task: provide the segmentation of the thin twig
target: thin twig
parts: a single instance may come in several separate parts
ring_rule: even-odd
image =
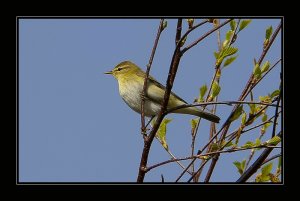
[[[277,154],[269,158],[264,160],[264,162],[260,165],[264,165],[266,163],[270,162],[270,161],[275,159],[281,156],[281,154]]]
[[[204,154],[200,154],[192,156],[185,157],[173,159],[170,159],[156,164],[148,167],[146,170],[147,172],[153,169],[166,164],[178,161],[191,160],[189,159],[200,158],[206,157],[208,156],[217,154],[230,153],[234,152],[247,150],[257,148],[281,148],[280,146],[264,145],[261,145],[257,146],[241,148],[237,148],[225,150],[221,150],[212,152],[209,152]]]
[[[217,38],[218,50],[221,51],[222,47],[221,40],[220,29],[218,29],[217,32]],[[213,25],[218,26],[220,21],[219,19],[214,19],[216,20],[216,24]]]
[[[183,39],[184,41],[184,37],[185,38],[194,30],[198,28],[208,22],[207,18],[206,20],[204,20],[191,28],[184,34],[183,35],[181,39],[180,38],[178,45]]]
[[[144,82],[143,89],[141,97],[141,131],[144,136],[145,136],[146,129],[145,124],[145,116],[144,111],[145,97],[147,86],[148,79],[151,67],[154,57],[157,47],[160,36],[163,30],[163,25],[164,19],[161,19],[160,22],[157,33],[156,37],[149,61],[147,65],[146,75],[144,79]]]
[[[218,102],[207,102],[203,103],[189,104],[184,104],[176,107],[170,108],[167,112],[167,113],[171,113],[177,110],[184,108],[199,106],[214,105],[221,105],[219,104],[227,105],[232,106],[230,105],[239,104],[250,104],[265,105],[275,107],[277,107],[277,105],[278,104],[271,104],[262,102],[244,101],[220,101]],[[280,106],[278,106],[278,107],[282,107]]]

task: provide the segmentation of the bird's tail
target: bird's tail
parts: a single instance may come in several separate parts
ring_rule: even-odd
[[[178,113],[189,114],[197,116],[205,119],[215,123],[219,123],[220,119],[219,117],[213,114],[206,112],[203,111],[195,107],[188,107],[190,108],[185,108],[173,111],[175,112],[173,113]]]

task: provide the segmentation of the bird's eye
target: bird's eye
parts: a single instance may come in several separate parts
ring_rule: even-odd
[[[123,69],[121,68],[117,68],[118,71],[121,71]]]

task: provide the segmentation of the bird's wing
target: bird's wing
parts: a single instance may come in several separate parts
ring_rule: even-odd
[[[161,104],[163,102],[165,90],[165,87],[157,81],[151,76],[149,74],[148,85],[148,89],[146,94],[147,98],[148,98],[153,101],[159,104]],[[177,99],[184,103],[188,103],[185,101],[177,95],[175,93],[171,92],[171,95],[175,97]],[[144,78],[144,75],[143,76]]]

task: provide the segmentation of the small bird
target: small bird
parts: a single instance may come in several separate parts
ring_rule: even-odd
[[[141,113],[141,95],[143,90],[144,80],[146,73],[142,70],[135,64],[130,61],[123,61],[116,66],[113,70],[105,73],[113,75],[118,82],[119,86],[119,92],[122,98],[128,106],[136,112]],[[149,75],[145,96],[144,113],[146,117],[152,117],[158,114],[161,108],[161,105],[164,99],[165,87]],[[184,108],[173,111],[172,113],[191,114],[205,119],[217,123],[219,123],[220,118],[213,114],[206,112],[202,111],[196,107],[187,107],[189,108]],[[174,93],[171,92],[168,104],[166,109],[170,109],[182,105],[186,104],[188,103]]]

